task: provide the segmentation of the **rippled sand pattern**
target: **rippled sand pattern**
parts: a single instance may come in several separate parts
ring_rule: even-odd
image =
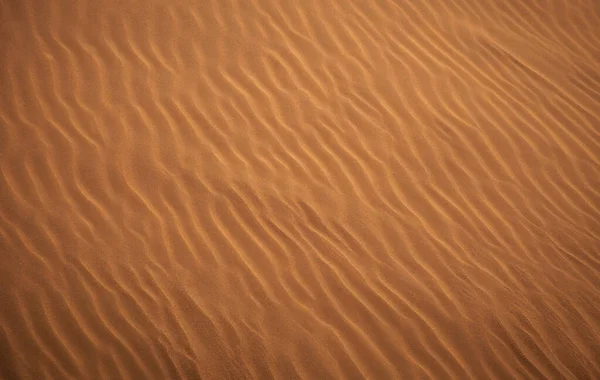
[[[600,379],[600,2],[593,0],[506,1],[502,0],[403,1],[165,0],[0,0],[0,253],[0,379]]]

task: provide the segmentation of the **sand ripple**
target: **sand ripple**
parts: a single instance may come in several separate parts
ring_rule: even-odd
[[[64,1],[2,0],[1,4],[0,143],[0,379],[510,379],[600,379],[600,3],[592,0],[510,1],[244,1],[238,0]]]

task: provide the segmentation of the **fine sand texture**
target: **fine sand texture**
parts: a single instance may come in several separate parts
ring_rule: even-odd
[[[247,0],[0,0],[0,379],[132,379],[287,380],[300,379],[600,379],[600,1],[594,0]]]

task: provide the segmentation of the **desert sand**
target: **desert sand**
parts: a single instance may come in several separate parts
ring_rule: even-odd
[[[0,0],[0,379],[8,379],[600,379],[600,2],[595,0],[305,1],[265,0]]]

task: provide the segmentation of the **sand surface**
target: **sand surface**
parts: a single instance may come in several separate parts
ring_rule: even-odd
[[[451,0],[447,1],[353,0],[0,0],[0,379],[36,379],[600,379],[600,2],[596,0]]]

